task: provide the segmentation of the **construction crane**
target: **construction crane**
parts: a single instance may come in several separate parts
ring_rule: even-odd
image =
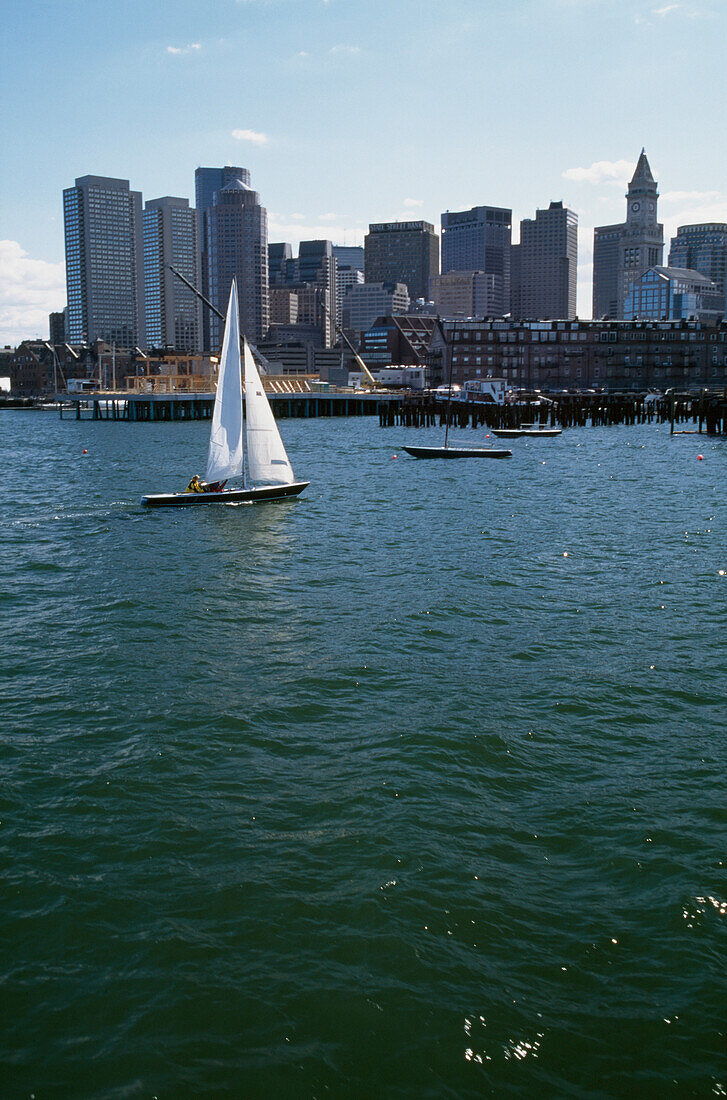
[[[173,265],[168,264],[169,269],[200,299],[207,308],[214,312],[217,317],[224,322],[225,318],[224,314],[215,306],[179,271]],[[269,361],[262,354],[257,347],[248,340],[248,344],[254,356],[262,374],[268,374],[270,365]]]
[[[353,355],[354,359],[361,370],[369,385],[374,389],[380,387],[381,383],[376,380],[344,331],[338,324],[335,318],[333,318],[333,329],[335,336],[340,336],[345,342]],[[323,296],[323,306],[324,312],[331,315],[325,303],[325,293]]]
[[[375,379],[371,372],[363,360],[342,328],[335,324],[334,329],[339,336],[345,341],[353,355],[357,364],[366,378],[369,385],[373,388],[379,388],[382,384]]]

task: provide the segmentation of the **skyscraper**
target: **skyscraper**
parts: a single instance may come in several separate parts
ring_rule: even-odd
[[[213,206],[215,193],[238,178],[248,186],[252,185],[249,169],[237,166],[225,166],[220,168],[198,167],[195,172],[195,197],[197,213],[200,220],[200,230],[202,216]]]
[[[98,339],[124,347],[144,346],[145,340],[142,282],[141,194],[130,190],[128,180],[87,175],[76,179],[75,186],[63,191],[67,294],[68,298],[68,339],[70,343],[92,342]]]
[[[198,243],[197,211],[191,208],[187,199],[166,196],[146,202],[143,217],[144,279],[145,293],[146,337],[150,346],[164,347],[171,346],[178,352],[199,353],[202,349],[202,313],[200,300],[169,268],[170,263],[196,287],[200,286],[200,257]]]
[[[362,332],[366,330],[380,317],[406,313],[409,306],[409,297],[406,286],[402,284],[363,283],[351,286],[343,302],[343,327],[349,331]]]
[[[643,148],[627,191],[627,220],[623,224],[596,227],[594,232],[593,291],[593,317],[622,319],[624,315],[625,302],[632,282],[650,268],[661,264],[663,256],[663,226],[657,222],[658,189]]]
[[[537,209],[535,219],[522,219],[520,225],[520,244],[513,247],[511,278],[511,313],[515,318],[542,319],[573,319],[576,314],[578,218],[576,214],[564,207],[562,202],[551,202],[548,209]]]
[[[340,267],[352,268],[363,272],[365,264],[364,252],[364,248],[360,246],[333,245],[333,253],[337,261],[337,265]]]
[[[331,242],[327,240],[300,241],[298,257],[293,258],[290,243],[276,243],[269,245],[270,287],[285,287],[298,292],[298,324],[320,328],[323,346],[330,347],[335,339],[336,305],[336,276],[337,266]]]
[[[410,299],[427,298],[429,291],[429,278],[439,273],[439,241],[432,224],[425,221],[407,221],[402,222],[370,224],[364,243],[365,278],[367,282],[401,283],[406,284]]]
[[[195,197],[198,222],[198,236],[201,254],[201,290],[204,296],[208,298],[210,293],[209,278],[209,259],[206,252],[206,215],[213,205],[215,194],[228,184],[238,179],[249,187],[251,183],[250,172],[246,168],[228,165],[220,168],[198,167],[195,172]],[[204,306],[202,311],[203,327],[203,348],[210,351],[210,311]]]
[[[349,290],[352,286],[363,284],[365,280],[364,273],[362,269],[355,267],[338,265],[336,272],[336,318],[337,324],[340,328],[342,324],[342,309],[344,300]]]
[[[467,317],[485,317],[493,314],[493,298],[497,291],[495,276],[480,272],[460,271],[454,271],[433,277],[430,281],[430,295],[438,315],[444,318],[450,318],[458,316]]]
[[[687,225],[678,227],[676,236],[671,239],[669,258],[669,266],[690,269],[698,272],[714,281],[718,288],[723,294],[727,294],[727,223],[706,223]]]
[[[224,314],[226,310],[232,278],[237,277],[241,331],[254,343],[265,338],[269,323],[267,211],[260,204],[259,194],[241,180],[235,179],[215,193],[213,206],[205,213],[205,253],[207,258],[210,301]],[[210,348],[220,348],[222,341],[223,323],[214,313],[210,319]]]
[[[290,277],[291,268],[293,261],[292,248],[289,243],[269,243],[268,248],[269,286],[283,286],[295,280]]]
[[[510,262],[512,209],[481,206],[462,212],[447,212],[442,214],[442,275],[452,271],[476,271],[495,276],[495,288],[492,299],[493,314],[502,316],[508,313],[510,308]]]

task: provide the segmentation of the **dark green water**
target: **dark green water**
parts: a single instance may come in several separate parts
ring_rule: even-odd
[[[53,414],[5,412],[0,420],[2,584],[0,780],[2,1096],[173,1097],[219,1092],[248,1097],[725,1096],[727,1091],[727,827],[726,764],[727,443],[647,427],[572,430],[551,441],[515,441],[510,462],[429,463],[393,456],[404,442],[439,441],[439,431],[381,430],[373,420],[283,422],[295,473],[313,484],[296,503],[147,513],[137,506],[141,493],[182,487],[207,453],[205,424],[60,423]]]

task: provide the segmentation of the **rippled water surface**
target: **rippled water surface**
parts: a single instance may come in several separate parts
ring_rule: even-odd
[[[439,430],[380,429],[374,419],[286,421],[281,426],[297,475],[313,482],[298,502],[148,513],[138,506],[142,492],[181,488],[205,459],[207,425],[61,422],[51,413],[0,414],[2,584],[0,782],[2,1094],[7,1096],[162,1097],[226,1092],[242,1096],[727,1096],[727,845],[726,740],[727,443],[652,427],[573,429],[550,441],[514,440],[510,462],[417,462],[399,451],[404,442],[439,442]],[[483,440],[483,428],[452,439]]]

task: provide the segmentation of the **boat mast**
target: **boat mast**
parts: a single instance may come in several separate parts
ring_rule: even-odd
[[[454,336],[457,322],[453,322],[452,333],[452,341],[450,351],[449,380],[448,393],[446,412],[446,423],[444,448],[447,449],[448,443],[448,436],[450,416],[452,389],[453,356],[454,352]]]

